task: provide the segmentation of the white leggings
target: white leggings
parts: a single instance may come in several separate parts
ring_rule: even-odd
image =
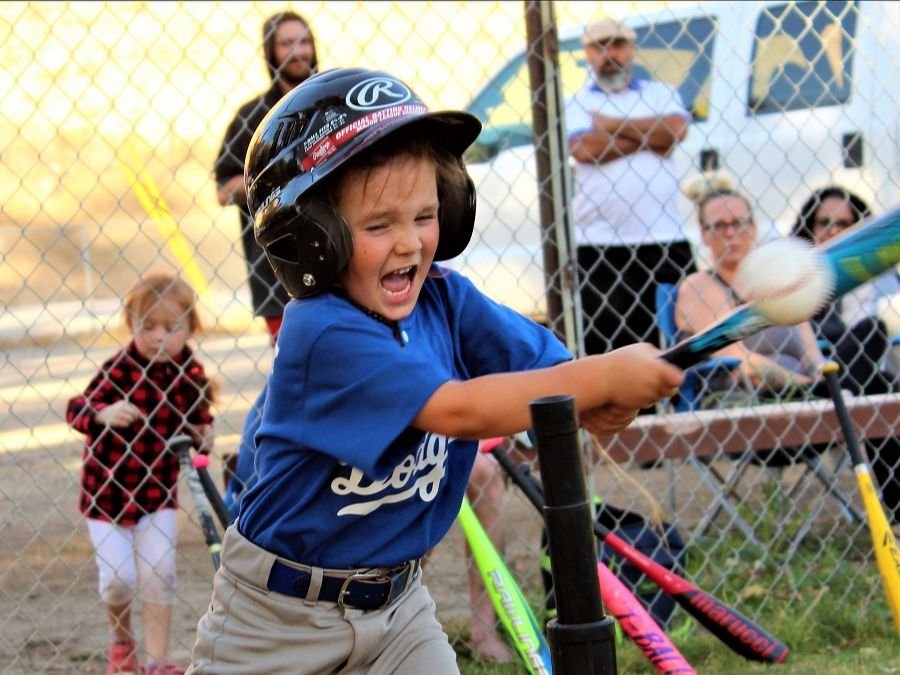
[[[99,590],[101,598],[106,604],[123,605],[131,602],[139,585],[141,601],[162,605],[172,605],[175,586],[175,545],[177,533],[175,509],[163,509],[144,516],[133,526],[120,526],[110,522],[87,518],[87,526],[94,549],[99,575]]]

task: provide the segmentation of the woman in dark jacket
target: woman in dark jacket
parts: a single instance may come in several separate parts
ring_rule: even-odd
[[[839,299],[824,308],[812,321],[819,338],[831,345],[833,356],[842,369],[841,386],[855,394],[878,394],[899,390],[897,375],[879,369],[891,345],[885,322],[876,316],[867,316],[849,326],[842,315],[842,303]],[[870,208],[860,197],[839,186],[828,186],[814,192],[802,206],[792,231],[793,235],[820,245],[870,215]],[[866,447],[877,482],[881,486],[882,496],[889,518],[895,526],[900,525],[900,443],[896,435],[882,439],[866,439]]]

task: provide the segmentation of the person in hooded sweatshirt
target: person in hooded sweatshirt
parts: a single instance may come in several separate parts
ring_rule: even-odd
[[[263,24],[263,46],[267,69],[273,85],[265,92],[242,105],[228,127],[214,167],[218,201],[222,206],[235,205],[240,209],[242,243],[247,264],[254,316],[263,317],[273,343],[281,324],[284,306],[288,300],[288,295],[276,278],[254,236],[252,220],[247,209],[247,197],[244,179],[244,161],[253,133],[270,109],[288,92],[315,73],[318,65],[314,37],[307,20],[290,10],[271,15]]]

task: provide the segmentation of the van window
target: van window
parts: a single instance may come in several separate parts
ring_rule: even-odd
[[[685,24],[680,21],[667,22],[636,29],[638,49],[635,56],[635,76],[665,82],[678,90],[683,102],[695,120],[702,121],[708,118],[715,29],[714,17],[704,17],[691,20]]]
[[[856,2],[829,0],[825,2],[806,1],[768,7],[762,11],[757,21],[753,51],[748,106],[749,114],[781,113],[785,111],[842,104],[849,100],[852,90],[853,42],[855,38],[858,11]]]
[[[635,77],[663,81],[678,89],[683,101],[696,120],[706,119],[709,109],[709,94],[715,25],[712,17],[697,17],[686,22],[670,21],[636,28],[638,48],[635,57]],[[468,162],[486,161],[503,150],[532,143],[532,103],[527,64],[524,54],[520,54],[503,68],[488,85],[468,106],[467,110],[481,119],[484,125],[482,133],[466,155]],[[559,60],[564,96],[573,95],[585,82],[589,76],[580,35],[560,42]]]

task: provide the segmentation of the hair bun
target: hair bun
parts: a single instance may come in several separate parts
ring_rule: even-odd
[[[708,195],[715,192],[728,190],[735,191],[735,181],[730,175],[720,170],[706,171],[688,178],[682,182],[681,188],[686,197],[696,204],[700,202]]]

